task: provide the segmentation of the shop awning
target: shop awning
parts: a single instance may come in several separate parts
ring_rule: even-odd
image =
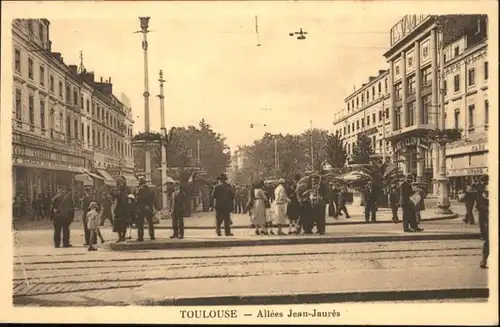
[[[86,173],[86,174],[93,178],[101,180],[104,180],[104,178],[96,174],[89,172]]]
[[[81,182],[86,186],[92,185],[93,183],[93,181],[91,177],[85,173],[81,174],[76,174],[74,177],[75,181]]]
[[[116,180],[105,170],[101,169],[97,169],[98,172],[104,179],[105,184],[109,186],[116,186]]]
[[[121,175],[125,178],[126,184],[127,186],[132,187],[136,187],[138,186],[138,182],[137,178],[134,175],[126,174]]]

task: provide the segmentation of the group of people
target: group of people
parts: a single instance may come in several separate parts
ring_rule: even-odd
[[[98,236],[103,244],[105,241],[98,228],[103,225],[105,218],[112,220],[113,232],[117,233],[118,238],[117,243],[126,241],[126,236],[127,228],[136,225],[138,236],[138,241],[144,241],[144,225],[146,221],[148,225],[149,236],[151,240],[155,240],[153,218],[155,200],[153,192],[146,183],[145,178],[139,179],[139,186],[135,194],[129,193],[123,180],[118,180],[116,188],[111,189],[109,193],[98,195],[95,189],[91,188],[86,188],[85,193],[82,199],[83,223],[85,242],[85,246],[89,246],[89,251],[95,250],[94,246],[97,242]],[[50,209],[50,218],[53,222],[54,230],[54,246],[58,249],[61,245],[61,234],[62,236],[62,247],[71,247],[70,238],[70,225],[74,221],[75,211],[75,203],[71,188],[66,186],[59,189],[57,195],[52,199]],[[112,218],[108,211],[111,206],[110,198],[114,200],[114,218]]]

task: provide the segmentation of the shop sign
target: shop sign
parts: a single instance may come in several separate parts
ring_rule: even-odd
[[[460,176],[473,176],[484,175],[488,175],[488,167],[469,167],[471,168],[466,168],[450,169],[447,171],[447,175],[451,177]]]
[[[425,20],[430,16],[428,15],[412,15],[408,14],[403,17],[398,23],[391,28],[390,33],[390,40],[391,46],[401,39],[405,36],[409,34],[416,28]]]
[[[447,148],[446,155],[448,156],[452,156],[460,154],[465,154],[479,152],[484,152],[488,151],[488,144],[486,143],[477,143],[479,144],[474,144],[472,145],[455,147],[451,148]]]
[[[85,164],[85,159],[82,157],[80,157],[52,152],[46,150],[29,148],[18,145],[14,145],[12,151],[13,162],[12,163],[13,165],[17,163],[33,165],[38,165],[46,167],[56,167],[54,166],[66,167],[70,166],[81,167],[83,168]]]

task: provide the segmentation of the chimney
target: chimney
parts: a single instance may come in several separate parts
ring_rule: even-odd
[[[103,77],[100,77],[100,82],[103,83]]]
[[[75,65],[69,65],[69,67],[72,71],[76,73],[78,71],[78,67]]]
[[[109,77],[109,83],[111,83],[111,77]]]
[[[374,81],[372,80],[376,79],[376,77],[370,76],[369,78],[369,82]]]
[[[385,73],[387,71],[385,70],[379,70],[379,75],[381,75]]]

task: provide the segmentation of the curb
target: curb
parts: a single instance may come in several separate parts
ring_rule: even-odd
[[[287,295],[269,295],[247,296],[222,296],[187,298],[175,298],[160,300],[140,300],[130,304],[132,305],[153,306],[216,306],[249,305],[276,305],[299,304],[337,303],[348,302],[369,302],[392,301],[410,301],[444,299],[464,299],[481,298],[485,299],[489,298],[489,288],[468,288],[466,289],[417,290],[393,291],[349,292],[341,293],[330,293]]]
[[[377,221],[373,222],[359,221],[351,221],[345,220],[347,221],[332,222],[328,222],[325,224],[326,226],[349,225],[379,224],[393,224],[395,223],[391,220]],[[450,214],[433,217],[427,218],[422,218],[422,222],[428,221],[432,221],[451,220],[459,217],[459,215],[455,213]],[[187,230],[191,229],[192,230],[213,230],[215,226],[185,226],[184,229]],[[165,225],[155,225],[155,229],[162,230],[171,230],[173,226]],[[251,226],[233,225],[230,229],[249,229]],[[401,218],[397,223],[402,223]],[[277,225],[273,224],[273,227],[277,227]],[[148,225],[146,223],[145,227]]]
[[[296,238],[289,238],[285,237],[281,238],[261,239],[257,238],[253,239],[228,239],[198,240],[166,240],[147,242],[113,243],[106,243],[101,248],[114,251],[158,250],[163,249],[182,249],[205,248],[231,247],[254,246],[291,245],[316,244],[333,244],[383,242],[422,241],[451,240],[464,240],[479,239],[480,233],[435,234],[419,234],[371,236],[350,236],[346,237],[338,236],[319,236]]]

